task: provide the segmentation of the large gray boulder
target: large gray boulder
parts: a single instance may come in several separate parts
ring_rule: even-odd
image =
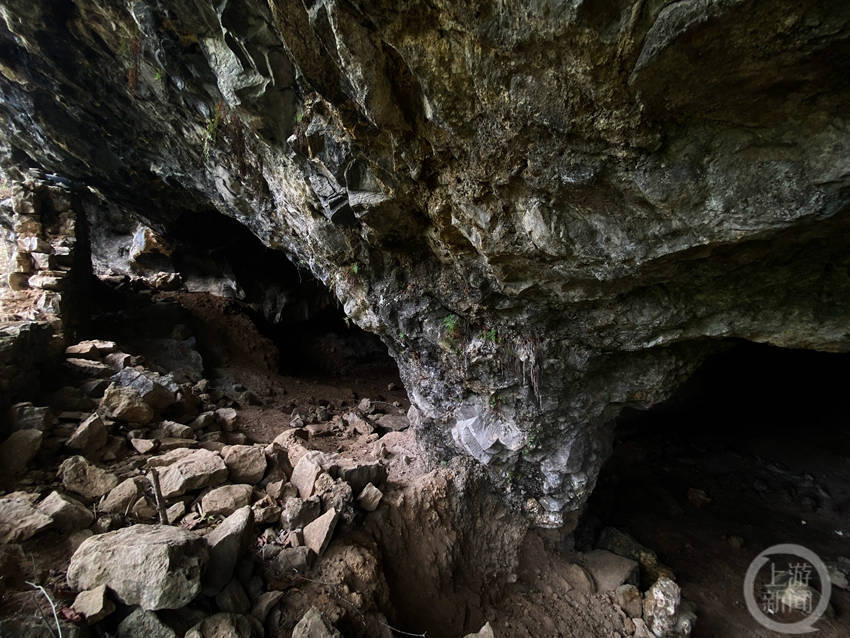
[[[202,538],[190,531],[175,527],[152,525],[136,525],[120,530],[90,537],[80,545],[72,557],[67,573],[68,585],[75,590],[91,589],[104,584],[126,605],[137,605],[146,610],[177,609],[189,604],[200,591],[202,573],[208,558],[207,544]]]

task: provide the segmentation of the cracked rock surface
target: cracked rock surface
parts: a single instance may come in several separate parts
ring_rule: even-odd
[[[668,396],[705,356],[732,338],[835,352],[848,350],[848,219],[850,139],[847,132],[850,4],[781,0],[766,5],[738,0],[629,1],[359,2],[272,0],[178,0],[107,2],[96,0],[6,0],[0,13],[0,141],[3,166],[13,171],[35,166],[43,177],[69,189],[89,228],[93,272],[99,276],[131,275],[155,285],[242,295],[224,270],[216,281],[200,277],[172,250],[184,215],[223,213],[312,273],[338,296],[351,320],[380,336],[397,362],[413,406],[408,418],[435,460],[462,453],[487,466],[511,499],[539,525],[558,526],[585,502],[610,447],[612,422],[624,407],[646,407]],[[18,285],[51,286],[46,269]]]

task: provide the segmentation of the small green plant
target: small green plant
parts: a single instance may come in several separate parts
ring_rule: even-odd
[[[219,102],[216,105],[213,115],[208,121],[206,126],[203,153],[205,159],[209,159],[211,145],[215,142],[220,124],[221,126],[225,111],[225,107],[223,103]]]
[[[541,432],[539,426],[534,426],[528,433],[525,443],[522,450],[524,453],[532,450],[536,445],[539,439]]]
[[[446,331],[447,335],[454,336],[457,329],[457,322],[458,318],[456,314],[451,314],[443,319],[443,325]]]
[[[486,328],[483,332],[483,336],[486,341],[489,341],[497,345],[500,341],[497,331],[495,327],[491,327],[488,331]]]
[[[164,77],[164,73],[162,69],[157,69],[156,73],[155,74],[155,80],[158,81],[162,81]]]
[[[356,263],[351,267],[351,272],[355,275],[357,275],[359,272],[359,265],[360,264]]]

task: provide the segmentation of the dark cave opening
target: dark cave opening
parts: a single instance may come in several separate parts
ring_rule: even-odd
[[[283,252],[268,248],[242,224],[219,213],[208,211],[182,213],[163,232],[171,247],[170,254],[143,254],[135,259],[140,273],[160,271],[179,273],[183,285],[177,290],[153,293],[146,285],[122,282],[98,286],[93,305],[95,318],[86,332],[92,337],[129,341],[169,337],[176,326],[186,325],[196,337],[207,368],[256,365],[283,376],[331,379],[362,374],[383,382],[399,384],[398,369],[380,339],[347,320],[341,305],[331,292],[305,268],[297,266]]]
[[[613,454],[604,466],[577,535],[578,546],[593,547],[605,527],[616,527],[657,552],[659,561],[673,570],[685,596],[696,604],[699,617],[694,636],[746,635],[771,636],[747,613],[741,587],[750,561],[766,548],[785,542],[809,547],[828,564],[850,555],[850,431],[845,427],[850,401],[846,386],[850,373],[850,355],[794,350],[736,341],[710,359],[667,401],[647,411],[626,411],[617,422]],[[828,613],[817,624],[824,636],[843,636],[850,600],[848,592],[833,587]]]

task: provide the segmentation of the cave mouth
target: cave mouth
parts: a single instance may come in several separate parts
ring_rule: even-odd
[[[332,382],[342,379],[369,379],[382,386],[401,386],[397,367],[380,338],[365,331],[347,319],[339,300],[303,265],[295,265],[283,251],[267,248],[244,224],[213,210],[198,211],[184,211],[159,231],[168,247],[167,255],[152,251],[136,257],[133,266],[137,274],[151,280],[159,271],[180,275],[181,286],[152,294],[146,285],[100,285],[91,324],[82,336],[135,341],[144,350],[143,340],[171,336],[175,326],[186,325],[194,336],[207,368],[251,368],[285,376]]]
[[[606,526],[618,528],[658,554],[659,561],[672,569],[685,597],[695,603],[700,620],[694,636],[759,635],[762,629],[748,614],[742,596],[743,579],[750,563],[761,551],[779,543],[796,543],[811,549],[827,563],[848,555],[850,495],[850,431],[845,427],[850,401],[846,386],[850,371],[850,355],[784,349],[737,340],[708,360],[669,400],[647,411],[626,410],[617,422],[613,454],[604,465],[577,536],[578,544],[592,545]],[[843,636],[842,621],[828,615],[817,622],[823,636]],[[848,592],[832,587],[832,608],[846,609],[850,600]]]

